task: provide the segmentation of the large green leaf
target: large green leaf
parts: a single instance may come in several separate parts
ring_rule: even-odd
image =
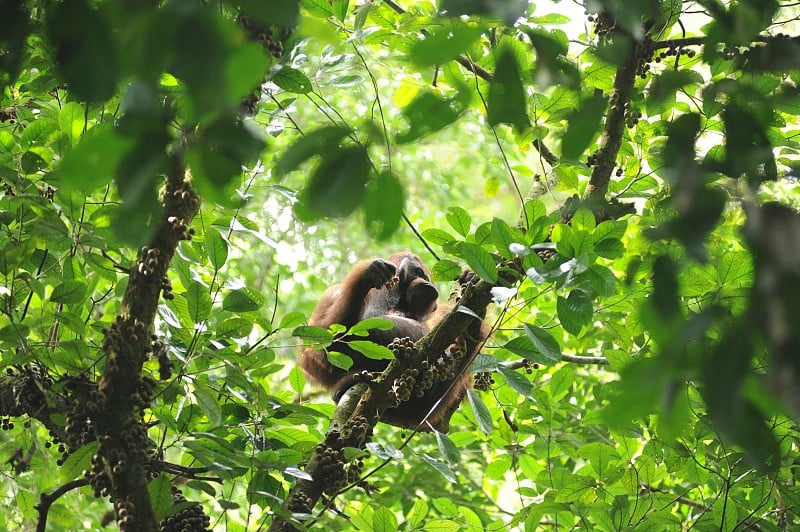
[[[117,47],[109,21],[101,10],[102,4],[96,5],[84,0],[68,0],[55,4],[48,13],[47,24],[48,36],[56,51],[56,65],[74,95],[87,102],[101,102],[110,98],[116,91],[120,73],[120,67],[117,55]]]
[[[277,179],[294,170],[305,161],[314,156],[325,154],[337,149],[342,139],[350,133],[349,129],[337,126],[326,126],[307,133],[300,138],[280,155],[273,168],[273,176]]]
[[[387,240],[399,226],[402,220],[405,204],[405,190],[397,177],[389,171],[382,171],[369,184],[364,202],[364,212],[365,220],[368,230],[379,240]]]
[[[419,66],[432,66],[441,64],[458,57],[467,51],[480,37],[483,30],[466,22],[456,21],[451,24],[446,24],[431,26],[420,39],[413,44],[410,51],[410,59]]]
[[[323,159],[311,176],[307,185],[298,196],[300,202],[298,206],[306,216],[313,218],[324,217],[338,218],[349,215],[362,203],[366,193],[366,187],[369,177],[371,166],[366,148],[360,147],[345,147],[322,155]]]
[[[406,106],[402,110],[403,115],[409,123],[408,131],[397,134],[396,141],[402,144],[409,143],[440,130],[456,121],[466,109],[466,103],[460,95],[454,98],[444,98],[430,91],[424,91],[419,94]]]
[[[562,157],[569,160],[576,160],[582,157],[590,144],[600,134],[600,123],[606,108],[606,101],[602,94],[596,93],[582,101],[579,108],[568,117],[568,126],[562,138]]]
[[[527,97],[521,77],[520,70],[515,53],[509,47],[501,47],[497,53],[495,72],[490,84],[487,105],[487,119],[490,126],[502,123],[510,124],[520,131],[530,127],[530,122],[527,115]]]

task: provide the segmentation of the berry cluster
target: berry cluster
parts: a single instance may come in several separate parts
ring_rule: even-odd
[[[39,192],[40,196],[50,201],[52,201],[54,197],[57,190],[53,187],[49,185],[46,185],[42,187],[37,187]]]
[[[46,391],[52,387],[54,381],[47,373],[46,368],[38,364],[28,364],[17,369],[11,368],[6,368],[6,374],[13,379],[10,400],[6,402],[10,407],[8,414],[17,415],[27,412],[37,412],[46,407],[47,403]]]
[[[187,221],[185,219],[174,216],[169,216],[167,219],[168,225],[169,223],[171,227],[177,234],[179,240],[191,240],[195,232],[193,228],[188,227]]]
[[[118,523],[120,530],[125,530],[130,524],[130,522],[135,511],[135,504],[131,501],[124,501],[120,500],[116,502],[114,506]]]
[[[355,416],[347,421],[342,430],[343,437],[347,439],[347,444],[351,446],[360,447],[366,442],[370,440],[372,433],[372,427],[366,417],[362,416]]]
[[[150,337],[153,341],[150,347],[150,357],[157,360],[159,365],[159,379],[166,380],[170,378],[172,374],[172,369],[174,365],[167,350],[167,346],[164,341],[159,339],[155,334]],[[165,299],[167,294],[165,293]]]
[[[636,126],[643,115],[642,111],[637,109],[633,109],[629,107],[626,111],[625,120],[626,125],[629,129]]]
[[[336,494],[346,481],[345,465],[346,465],[343,451],[321,443],[317,445],[316,450],[319,462],[317,468],[322,484],[324,493],[332,496]]]
[[[652,40],[649,36],[645,36],[644,40],[638,44],[638,55],[637,74],[640,78],[645,79],[650,71],[651,67],[650,63],[654,60],[655,50],[654,44]]]
[[[610,36],[617,28],[617,24],[615,19],[611,13],[607,11],[602,11],[596,14],[588,16],[588,21],[594,23],[594,32],[599,39],[604,39]]]
[[[410,360],[413,358],[417,351],[413,341],[407,337],[395,338],[387,347],[392,350],[398,360]]]
[[[141,321],[134,319],[132,323],[118,315],[115,321],[109,328],[103,328],[102,331],[105,336],[102,346],[103,351],[107,353],[117,353],[122,352],[139,343],[140,339],[147,337],[147,330],[145,325]]]
[[[162,294],[165,300],[172,300],[175,296],[173,291],[173,287],[171,282],[167,276],[164,276],[161,281],[161,287]]]
[[[539,367],[538,363],[533,363],[529,360],[527,359],[523,359],[522,361],[524,369],[527,374],[531,374],[532,373],[534,369],[538,369]]]
[[[417,367],[405,369],[399,377],[395,379],[388,393],[391,407],[397,407],[400,403],[410,400],[412,396],[421,397],[439,381],[450,381],[455,378],[458,361],[465,356],[466,350],[464,344],[453,344],[446,349],[442,356],[432,363],[424,359]],[[395,340],[391,346],[397,357],[408,357],[414,348],[412,343],[406,340],[402,343]]]
[[[99,398],[99,393],[94,389],[91,394],[91,405],[77,403],[66,415],[65,434],[66,432],[66,445],[63,443],[59,443],[58,449],[62,454],[62,458],[58,461],[58,465],[62,464],[73,450],[77,449],[95,439],[95,435],[91,425],[90,414],[92,408],[96,409]]]
[[[160,251],[156,248],[149,248],[145,246],[140,249],[140,256],[138,264],[138,272],[144,276],[149,276],[154,274],[159,264],[159,259]]]
[[[185,184],[181,184],[173,193],[173,198],[174,198],[189,206],[191,210],[195,210],[199,208],[200,204],[200,198]]]
[[[376,374],[367,370],[363,370],[353,374],[352,377],[354,383],[367,383],[375,381]]]
[[[283,55],[284,49],[284,43],[292,35],[292,29],[285,27],[272,27],[260,24],[246,15],[240,14],[237,18],[237,23],[243,27],[249,39],[260,44],[275,58],[279,58]]]
[[[688,49],[681,47],[673,47],[671,46],[665,50],[661,51],[653,60],[658,63],[669,57],[678,57],[684,55],[689,58],[693,58],[697,53],[692,49]]]
[[[283,56],[284,50],[284,43],[288,40],[292,33],[292,29],[285,27],[275,28],[261,24],[244,14],[240,14],[237,18],[237,22],[246,32],[248,39],[259,44],[271,55],[277,59]],[[256,115],[258,112],[258,106],[261,96],[261,86],[255,88],[242,100],[241,107],[244,112],[249,115]]]
[[[481,391],[488,391],[495,382],[491,372],[478,372],[475,376],[473,386],[476,390]]]
[[[295,490],[292,494],[291,498],[288,504],[288,509],[294,513],[305,514],[310,514],[313,507],[313,500],[305,493],[299,490]]]
[[[419,374],[419,370],[412,368],[408,368],[402,372],[400,376],[394,380],[388,394],[391,407],[397,407],[401,403],[410,400],[417,381],[417,377]],[[421,386],[417,388],[417,393],[424,393],[424,389]]]
[[[210,531],[210,517],[205,514],[201,505],[197,504],[193,504],[184,508],[175,514],[165,518],[161,522],[159,526],[159,532],[205,532]],[[172,488],[172,495],[173,505],[181,504],[185,504],[187,501],[180,490],[174,486]]]

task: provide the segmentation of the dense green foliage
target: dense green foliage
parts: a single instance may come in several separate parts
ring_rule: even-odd
[[[623,530],[789,530],[800,527],[800,193],[796,182],[800,159],[800,8],[778,0],[618,1],[577,2],[276,0],[125,2],[7,0],[0,3],[0,358],[0,456],[6,529],[97,530],[104,518],[126,529],[256,530],[278,525],[277,514],[331,530]],[[485,390],[471,390],[446,434],[417,434],[378,424],[365,450],[346,449],[350,480],[367,480],[292,517],[287,510],[336,408],[294,365],[300,342],[327,344],[338,333],[308,326],[308,316],[320,294],[359,258],[381,256],[411,248],[429,264],[444,295],[463,267],[496,286],[488,317],[493,333],[473,365]]]

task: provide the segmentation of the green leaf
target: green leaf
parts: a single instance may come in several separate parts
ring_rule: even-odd
[[[53,291],[50,298],[54,303],[73,304],[82,302],[86,295],[86,286],[84,282],[73,280],[67,280],[62,283],[54,287]]]
[[[585,291],[579,289],[571,291],[567,299],[559,296],[557,300],[557,310],[560,322],[563,328],[572,335],[577,336],[583,327],[591,323],[593,314],[593,309],[591,299]]]
[[[332,0],[330,1],[332,11],[336,17],[340,22],[344,21],[347,15],[349,4],[349,0]]]
[[[62,482],[66,483],[76,479],[83,475],[83,471],[92,469],[92,458],[97,452],[99,445],[95,440],[80,447],[73,452],[65,459],[58,472]]]
[[[283,66],[275,72],[272,77],[272,81],[281,88],[289,92],[299,94],[306,94],[312,91],[312,84],[308,77],[299,70],[287,66]]]
[[[567,129],[562,138],[562,158],[569,160],[579,160],[594,139],[599,135],[601,122],[606,106],[606,100],[602,94],[595,93],[590,97],[582,101],[580,107],[567,117],[568,123]]]
[[[67,102],[62,108],[58,115],[58,122],[60,130],[65,134],[73,146],[78,142],[84,130],[87,126],[86,117],[83,106],[76,102]]]
[[[511,388],[524,397],[531,398],[531,394],[533,385],[525,376],[513,370],[498,364],[497,369],[504,378]]]
[[[462,529],[462,526],[458,523],[454,521],[445,519],[434,519],[425,523],[423,529],[427,532],[456,532]],[[454,479],[453,483],[455,483]]]
[[[467,51],[481,37],[482,29],[465,22],[455,21],[451,24],[433,25],[428,30],[420,39],[415,41],[411,47],[409,56],[412,62],[421,67],[440,65],[458,57]]]
[[[496,125],[502,123],[513,125],[516,130],[521,131],[530,128],[530,122],[527,113],[527,96],[521,79],[520,68],[516,55],[510,47],[501,45],[497,52],[495,72],[490,82],[487,103],[487,120],[490,125]]]
[[[303,313],[298,311],[290,312],[281,318],[279,328],[282,329],[291,328],[301,324],[306,320],[306,315]]]
[[[528,5],[527,0],[440,0],[439,5],[440,12],[446,16],[453,17],[457,17],[463,15],[491,15],[502,17],[504,22],[510,26],[520,17],[524,16]]]
[[[351,357],[345,354],[333,351],[327,351],[327,360],[334,366],[342,369],[346,371],[350,369],[353,365],[353,361]]]
[[[530,28],[526,32],[536,52],[537,60],[534,75],[537,84],[544,89],[554,85],[558,85],[576,89],[580,86],[581,78],[580,74],[573,62],[566,58],[568,43],[566,35],[561,30],[547,30],[543,28]]]
[[[491,414],[488,408],[478,393],[471,388],[467,388],[467,397],[474,414],[479,427],[485,434],[490,434],[493,429],[493,423]]]
[[[307,343],[318,344],[325,346],[330,345],[333,341],[333,335],[326,329],[316,326],[298,326],[293,330],[292,335],[302,339]]]
[[[301,370],[299,366],[295,366],[290,370],[289,377],[289,381],[290,385],[295,393],[300,394],[302,393],[306,380],[302,370]]]
[[[119,66],[116,43],[112,31],[112,26],[100,10],[102,4],[95,6],[85,0],[67,0],[53,5],[47,15],[47,31],[50,41],[55,47],[55,65],[68,85],[72,94],[84,101],[92,103],[102,102],[109,99],[116,92],[119,75]]]
[[[432,457],[424,452],[422,455],[423,460],[431,466],[438,472],[444,476],[447,481],[453,484],[457,483],[457,478],[455,474],[449,466],[444,462]]]
[[[216,331],[217,335],[222,338],[244,338],[249,335],[253,328],[253,324],[252,320],[240,317],[227,318],[219,324]]]
[[[390,320],[378,317],[373,317],[362,320],[348,330],[349,334],[357,336],[364,336],[368,335],[369,331],[373,329],[385,331],[394,328],[395,324]]]
[[[373,532],[394,532],[398,530],[398,522],[396,517],[392,511],[382,505],[381,507],[377,508],[373,514]]]
[[[262,47],[255,43],[247,43],[235,48],[227,59],[224,70],[227,86],[227,95],[230,102],[238,102],[252,91],[253,87],[257,87],[261,84],[268,67],[268,61]]]
[[[307,186],[298,196],[303,208],[308,209],[312,218],[321,217],[340,218],[348,215],[361,204],[366,194],[366,187],[371,169],[371,165],[366,148],[360,147],[349,147],[336,150],[332,153],[325,154],[323,159],[312,175]]]
[[[212,302],[211,297],[208,292],[208,288],[197,282],[193,282],[181,296],[187,301],[187,307],[190,317],[195,324],[203,323],[210,315],[212,308]]]
[[[211,228],[205,232],[205,247],[210,261],[215,270],[219,270],[226,262],[228,255],[228,246],[227,242],[216,229]]]
[[[558,343],[549,332],[545,330],[527,323],[522,324],[527,337],[536,352],[543,357],[544,364],[551,364],[561,360],[561,352]],[[534,362],[541,362],[541,360],[530,359]]]
[[[406,518],[406,525],[413,528],[418,527],[423,522],[429,511],[429,505],[423,498],[416,498],[413,505]]]
[[[496,283],[498,278],[495,261],[491,254],[477,244],[469,243],[461,243],[458,247],[458,254],[466,261],[469,266],[480,278],[492,283]]]
[[[407,131],[396,136],[396,141],[401,144],[413,142],[429,134],[439,131],[456,121],[466,109],[467,100],[459,94],[453,98],[447,99],[428,91],[423,91],[414,98],[411,103],[402,109],[402,114],[408,122],[410,127]]]
[[[457,466],[460,462],[460,453],[457,446],[454,443],[447,435],[439,431],[435,431],[435,434],[439,451],[446,462],[451,466]]]
[[[588,209],[581,207],[574,214],[570,223],[572,228],[577,231],[586,231],[591,232],[595,230],[596,224],[595,215]]]
[[[364,212],[366,225],[370,232],[379,240],[385,240],[391,236],[400,225],[405,207],[405,190],[396,176],[390,172],[384,170],[369,184],[364,202]]]
[[[266,143],[259,133],[240,122],[230,115],[225,115],[200,130],[195,141],[187,148],[186,155],[196,184],[205,196],[211,195],[221,201],[227,201],[226,188],[240,175],[242,166],[253,163]]]
[[[452,242],[456,239],[446,231],[439,229],[427,229],[422,232],[424,238],[428,241],[433,244],[442,245]]]
[[[325,0],[300,0],[302,6],[313,15],[319,17],[326,18],[334,15],[334,13],[331,1]]]
[[[491,231],[491,236],[492,242],[500,255],[510,260],[514,255],[511,250],[511,246],[524,240],[523,235],[517,230],[512,230],[505,221],[496,217],[492,220]]]
[[[347,343],[351,348],[357,351],[369,359],[378,360],[391,360],[395,358],[394,354],[391,349],[367,340],[352,340]]]
[[[762,117],[752,109],[730,102],[721,113],[725,125],[726,137],[725,149],[726,157],[725,172],[730,176],[736,178],[745,173],[751,186],[755,187],[763,181],[777,179],[777,169],[773,153],[773,148],[767,136],[766,125],[767,119]]]
[[[0,87],[8,86],[15,82],[20,71],[21,65],[25,55],[27,38],[33,28],[31,15],[29,11],[31,8],[21,1],[7,2],[4,6],[4,22],[0,24],[0,48],[3,52],[0,56]]]
[[[437,281],[453,281],[458,278],[462,271],[461,267],[456,263],[447,259],[443,259],[434,264],[431,270],[433,279]]]
[[[468,236],[471,226],[471,218],[468,212],[464,208],[454,206],[449,208],[445,216],[450,226],[457,231],[461,236]]]
[[[273,171],[273,176],[277,179],[294,170],[305,161],[313,156],[323,154],[338,149],[343,138],[350,134],[350,129],[337,126],[327,126],[307,133],[282,153],[276,162]]]
[[[686,86],[695,83],[703,83],[703,79],[700,73],[693,70],[684,69],[680,70],[666,69],[654,78],[650,86],[647,104],[652,105],[657,104],[670,98],[674,98],[676,92]]]
[[[226,295],[223,301],[223,309],[232,312],[238,313],[256,311],[260,309],[264,303],[264,297],[260,294],[248,288],[240,288],[232,291]]]
[[[598,479],[604,479],[608,474],[610,469],[616,465],[620,457],[614,448],[604,443],[598,442],[584,444],[578,451],[578,456],[587,459],[590,463],[596,474]]]
[[[115,174],[118,163],[131,147],[133,143],[128,139],[120,137],[110,128],[100,125],[89,130],[80,140],[77,146],[66,154],[51,177],[54,183],[66,191],[70,191],[82,195],[87,195],[101,187],[108,185]]]
[[[158,521],[169,515],[172,507],[172,488],[170,480],[166,474],[161,474],[147,484],[147,488],[153,508],[155,512]]]
[[[216,396],[218,394],[207,386],[199,382],[195,381],[192,393],[196,400],[197,404],[206,417],[211,428],[217,427],[221,424],[222,418],[220,406]]]

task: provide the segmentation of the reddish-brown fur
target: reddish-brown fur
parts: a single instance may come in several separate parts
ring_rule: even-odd
[[[414,342],[425,335],[444,313],[436,313],[438,292],[430,282],[430,272],[419,257],[409,252],[394,254],[385,261],[381,259],[358,262],[340,284],[330,287],[323,295],[311,316],[310,324],[326,328],[337,323],[349,328],[367,317],[381,317],[392,321],[396,325],[388,331],[371,330],[367,339],[387,347],[393,339],[408,337]],[[450,416],[457,408],[471,382],[471,376],[465,370],[477,354],[477,349],[460,360],[455,383],[441,381],[420,398],[415,397],[395,408],[388,409],[381,420],[397,426],[428,431],[432,428],[446,431]],[[329,363],[324,349],[304,348],[300,355],[301,366],[310,380],[323,386],[338,395],[353,384],[352,374],[365,370],[382,371],[389,362],[382,360],[372,360],[351,349],[345,342],[339,341],[330,346],[329,350],[345,353],[353,359],[353,364],[348,372]],[[430,413],[425,424],[420,426],[421,421]],[[392,281],[395,275],[400,279]]]

